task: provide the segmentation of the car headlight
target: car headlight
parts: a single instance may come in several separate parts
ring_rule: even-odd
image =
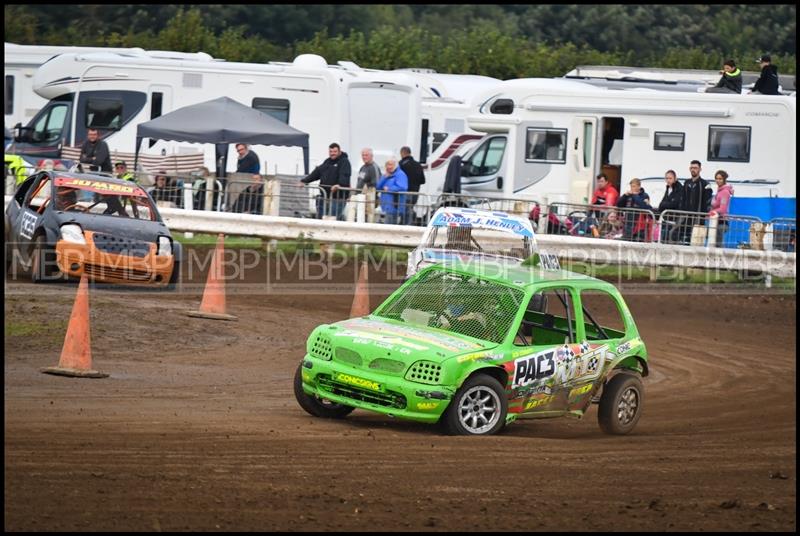
[[[61,226],[60,230],[61,234],[61,238],[65,241],[73,243],[86,245],[86,241],[82,229],[79,225],[75,224],[66,224]]]
[[[172,244],[170,238],[165,236],[158,236],[158,246],[157,255],[162,256],[167,256],[172,255]]]

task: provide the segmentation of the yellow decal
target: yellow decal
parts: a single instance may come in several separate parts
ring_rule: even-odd
[[[420,402],[416,404],[418,410],[431,410],[437,408],[439,404],[439,402]]]
[[[572,398],[572,397],[584,394],[592,389],[593,385],[594,384],[588,384],[583,386],[572,389],[569,394],[568,398]]]
[[[375,391],[380,391],[381,389],[379,383],[342,373],[337,373],[335,379],[341,382],[346,383],[360,387],[363,387]]]
[[[121,185],[103,182],[84,179],[71,179],[63,183],[64,186],[80,186],[113,192],[132,194],[136,188],[135,186]]]
[[[526,404],[524,410],[527,410],[549,404],[554,399],[554,395],[548,395],[542,398],[534,399],[529,400]]]

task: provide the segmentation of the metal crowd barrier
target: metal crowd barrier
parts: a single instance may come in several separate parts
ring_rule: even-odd
[[[553,202],[548,205],[546,215],[539,224],[540,233],[591,237],[607,239],[643,242],[658,242],[657,222],[655,214],[652,210],[633,208],[611,207],[603,205],[579,204],[575,203]]]
[[[659,215],[660,237],[660,242],[667,244],[748,249],[763,249],[759,242],[763,242],[763,237],[758,234],[762,232],[762,221],[757,217],[737,215],[713,216],[703,213],[674,210],[665,210]]]

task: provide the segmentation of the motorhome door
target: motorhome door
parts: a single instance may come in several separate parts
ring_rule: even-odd
[[[486,136],[479,145],[467,155],[462,164],[462,193],[483,192],[492,192],[496,198],[503,192],[503,186],[506,179],[506,159],[503,158],[506,150],[507,140],[507,135]]]
[[[592,194],[598,150],[597,135],[597,117],[578,116],[573,119],[572,138],[570,145],[571,161],[568,165],[569,185],[569,198],[571,203],[588,203]]]

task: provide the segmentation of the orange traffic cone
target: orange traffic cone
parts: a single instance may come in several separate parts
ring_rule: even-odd
[[[350,314],[350,318],[365,316],[370,313],[368,279],[368,272],[367,261],[362,261],[360,269],[359,278],[356,286],[354,298],[351,308]]]
[[[88,281],[85,273],[81,278],[71,315],[58,366],[39,369],[42,372],[52,374],[77,377],[102,378],[110,375],[91,369],[90,319],[89,314]]]
[[[224,252],[224,236],[221,232],[218,236],[217,244],[209,271],[202,301],[199,310],[186,312],[189,316],[203,318],[223,320],[237,320],[237,317],[225,313],[226,307],[225,286],[223,266]]]

